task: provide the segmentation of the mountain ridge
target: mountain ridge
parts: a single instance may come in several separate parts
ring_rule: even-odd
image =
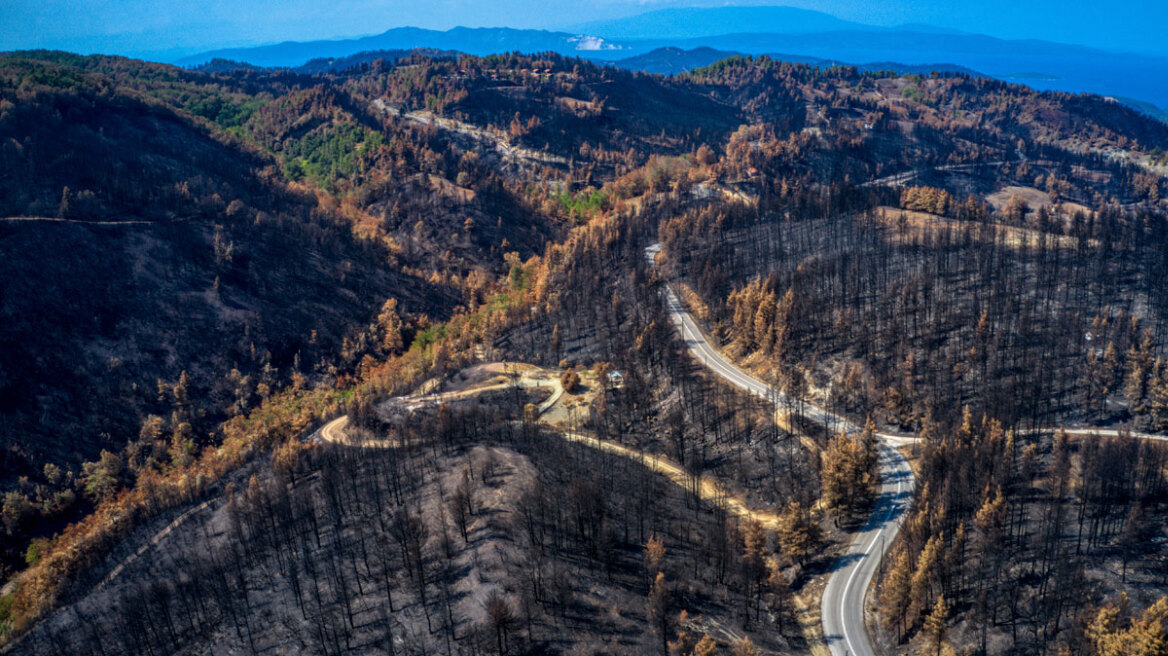
[[[731,57],[753,56],[738,51],[720,50],[703,46],[687,50],[672,45],[656,49],[644,54],[610,62],[614,66],[631,70],[662,74],[677,74],[700,68]],[[935,72],[945,74],[960,74],[978,77],[986,77],[978,71],[950,63],[935,63],[912,65],[889,61],[857,63],[778,53],[762,53],[761,55],[775,60],[808,65],[824,68],[841,65],[855,66],[858,70],[865,72],[887,71],[902,74],[918,74],[927,75]]]
[[[745,6],[741,7],[686,7],[661,9],[618,19],[593,21],[569,27],[568,30],[598,35],[610,39],[636,39],[691,38],[748,31],[761,31],[771,33],[805,33],[844,29],[860,30],[881,29],[876,27],[842,19],[823,12],[783,6]]]
[[[886,28],[819,20],[818,31],[766,31],[777,29],[775,20],[750,23],[757,31],[716,33],[726,29],[741,29],[743,20],[704,20],[704,35],[694,36],[699,26],[683,22],[677,33],[686,37],[620,38],[612,35],[648,33],[647,28],[620,28],[600,24],[597,29],[580,32],[503,28],[457,27],[444,31],[410,27],[393,28],[377,35],[356,38],[280,43],[266,46],[220,49],[179,59],[173,63],[188,67],[201,65],[213,59],[226,59],[268,67],[298,67],[313,59],[341,59],[361,52],[423,48],[482,55],[509,52],[551,52],[605,62],[646,55],[664,46],[688,50],[700,48],[754,55],[781,53],[797,62],[894,62],[907,67],[926,67],[943,63],[1003,80],[1017,71],[1033,71],[1043,74],[1027,81],[1033,88],[1131,98],[1160,107],[1168,106],[1168,89],[1148,82],[1168,76],[1168,58],[1110,52],[1086,46],[1065,44],[1035,39],[1011,39],[911,25]],[[733,12],[752,8],[722,8],[681,14],[687,16],[741,16]],[[649,12],[649,23],[675,9],[664,14]]]
[[[619,50],[619,46],[612,46],[604,40],[582,40],[586,35],[540,30],[530,30],[510,28],[480,28],[458,27],[443,31],[412,27],[397,27],[376,35],[356,38],[308,41],[288,41],[266,46],[221,49],[181,58],[172,63],[182,66],[195,66],[217,58],[233,60],[268,67],[289,67],[301,65],[312,59],[345,57],[356,53],[374,50],[406,50],[416,48],[431,48],[441,50],[455,50],[475,55],[493,54],[512,51],[534,52],[553,51],[565,54]]]

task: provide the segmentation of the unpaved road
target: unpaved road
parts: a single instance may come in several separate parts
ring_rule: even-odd
[[[773,512],[753,509],[739,498],[729,493],[716,478],[703,474],[697,481],[674,461],[667,457],[654,454],[649,454],[621,444],[578,432],[567,431],[562,434],[566,440],[586,445],[597,450],[615,454],[638,462],[652,471],[662,474],[678,485],[695,492],[699,498],[722,507],[738,516],[755,520],[769,529],[777,528],[779,517]]]
[[[753,508],[741,498],[731,494],[714,476],[704,475],[696,478],[675,461],[665,456],[650,454],[622,444],[577,431],[562,430],[558,433],[567,441],[632,460],[653,471],[664,476],[673,483],[695,494],[698,498],[721,507],[739,517],[755,520],[768,529],[777,529],[779,518],[775,512]],[[494,385],[470,389],[461,392],[413,397],[405,397],[412,401],[437,400],[455,395],[463,397],[503,387],[521,386],[528,387],[550,387],[554,392],[536,408],[538,413],[543,418],[559,403],[565,392],[557,376],[546,377],[546,372],[543,378],[521,378],[503,385]],[[349,423],[348,416],[341,416],[327,423],[313,436],[314,440],[372,448],[384,448],[398,446],[394,440],[369,440],[353,441],[344,433]],[[800,627],[815,656],[819,656],[823,650],[814,626],[809,626],[801,618]]]
[[[881,441],[880,452],[881,489],[871,516],[854,540],[826,585],[821,608],[824,635],[833,656],[875,656],[863,620],[864,599],[880,560],[898,534],[900,520],[911,501],[914,483],[911,468],[896,448],[919,441],[915,436],[875,433]],[[779,519],[774,512],[754,509],[741,499],[732,495],[713,477],[702,475],[697,481],[673,460],[579,432],[568,431],[560,433],[566,440],[634,460],[683,487],[741,517],[753,519],[772,529]],[[732,384],[752,394],[773,402],[779,408],[786,406],[787,396],[732,364],[713,347],[668,284],[663,294],[668,313],[695,358]],[[536,407],[540,417],[553,408],[565,393],[555,372],[540,372],[532,366],[515,380],[451,392],[407,397],[414,402],[439,402],[512,387],[548,387],[553,393]],[[383,448],[399,446],[392,440],[365,440],[353,444],[346,435],[350,418],[342,415],[324,424],[310,439],[325,442]],[[107,585],[129,564],[210,503],[211,499],[183,513],[112,570],[99,586]],[[801,405],[801,414],[834,430],[855,434],[862,429],[846,418],[806,402]],[[1112,429],[1077,428],[1065,430],[1071,437],[1118,436],[1120,431]],[[1168,436],[1130,432],[1133,437],[1168,442]],[[644,251],[651,263],[661,248],[657,243]],[[1024,433],[1051,432],[1058,429],[1038,428]]]
[[[951,172],[970,171],[982,167],[999,167],[1012,163],[1020,163],[1028,161],[1028,158],[1021,149],[1015,149],[1018,159],[1013,162],[1007,160],[979,163],[967,163],[942,165],[924,169],[903,172],[867,181],[858,186],[862,187],[883,186],[902,186],[913,181],[922,174],[928,171],[940,171]]]
[[[721,506],[739,516],[753,519],[772,529],[777,526],[778,515],[773,512],[753,509],[741,499],[733,495],[713,476],[703,475],[696,479],[671,458],[649,453],[578,431],[561,431],[561,435],[566,440],[633,460],[653,471],[662,474],[676,484],[694,492],[701,499]],[[552,389],[552,394],[537,406],[537,413],[542,416],[549,412],[560,400],[565,392],[554,372],[541,372],[543,377],[524,377],[505,383],[478,387],[462,391],[414,397],[406,397],[401,400],[425,402],[467,397],[488,391],[509,388],[516,386],[528,388],[543,387]],[[320,442],[376,448],[396,447],[396,442],[391,440],[369,440],[353,441],[345,434],[349,424],[348,416],[341,416],[325,424],[313,437]]]

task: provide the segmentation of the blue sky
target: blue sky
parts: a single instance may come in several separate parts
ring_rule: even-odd
[[[0,0],[0,50],[41,47],[84,52],[101,52],[146,56],[165,53],[202,51],[225,46],[365,35],[404,25],[441,29],[457,26],[501,26],[553,29],[587,21],[674,6],[760,3],[681,2],[666,0],[284,0],[275,3],[271,0]],[[879,25],[923,23],[1010,38],[1035,38],[1118,50],[1168,55],[1168,3],[1158,0],[1117,0],[1081,2],[1060,0],[792,0],[774,3],[819,10],[850,20]]]

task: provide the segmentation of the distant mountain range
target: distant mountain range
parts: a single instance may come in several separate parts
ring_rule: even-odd
[[[573,26],[567,31],[600,35],[610,39],[636,40],[641,39],[689,39],[715,35],[755,32],[778,34],[790,34],[848,30],[874,30],[878,28],[840,19],[825,13],[791,7],[755,6],[754,7],[676,8],[657,10],[625,18],[592,22]]]
[[[784,7],[720,7],[658,10],[627,18],[576,25],[569,31],[458,27],[444,32],[403,26],[377,35],[351,39],[282,43],[264,46],[218,50],[174,61],[183,66],[198,66],[216,58],[268,67],[299,67],[311,60],[333,61],[371,51],[405,51],[422,48],[481,55],[506,52],[551,52],[614,63],[625,68],[672,74],[710,63],[721,55],[786,53],[777,58],[816,65],[843,63],[908,72],[948,71],[973,72],[1030,85],[1036,89],[1092,93],[1151,105],[1156,109],[1168,107],[1168,58],[1114,53],[1078,46],[1035,40],[1008,40],[921,25],[882,28],[845,21],[823,13]]]
[[[409,50],[415,48],[450,50],[476,55],[482,55],[515,51],[529,53],[553,51],[564,54],[595,57],[611,52],[616,59],[632,53],[631,49],[599,37],[541,30],[526,30],[507,28],[475,28],[457,27],[445,32],[409,27],[391,29],[381,34],[351,39],[298,42],[286,42],[264,46],[223,49],[183,58],[173,63],[185,66],[199,65],[214,59],[230,60],[268,67],[295,67],[313,59],[340,58],[362,52],[385,50]]]
[[[422,48],[406,50],[382,50],[366,51],[343,57],[322,57],[313,59],[301,65],[292,67],[279,67],[297,73],[311,75],[344,71],[379,60],[392,63],[416,54],[438,59],[443,58],[455,58],[462,54],[456,51],[446,51]],[[240,61],[222,58],[215,58],[210,61],[193,68],[198,71],[208,73],[254,70],[268,70],[267,68]]]

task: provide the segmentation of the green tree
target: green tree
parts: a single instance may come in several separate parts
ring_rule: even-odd
[[[504,255],[504,259],[509,271],[508,277],[511,288],[516,291],[522,291],[525,287],[525,271],[518,252],[509,252]]]
[[[27,496],[18,490],[10,490],[4,494],[2,507],[0,507],[0,515],[7,531],[10,535],[16,532],[28,517],[32,514],[33,508]]]
[[[84,463],[82,469],[82,480],[86,493],[95,500],[100,501],[110,496],[119,489],[124,473],[124,465],[120,456],[105,450],[102,450],[98,461]]]

